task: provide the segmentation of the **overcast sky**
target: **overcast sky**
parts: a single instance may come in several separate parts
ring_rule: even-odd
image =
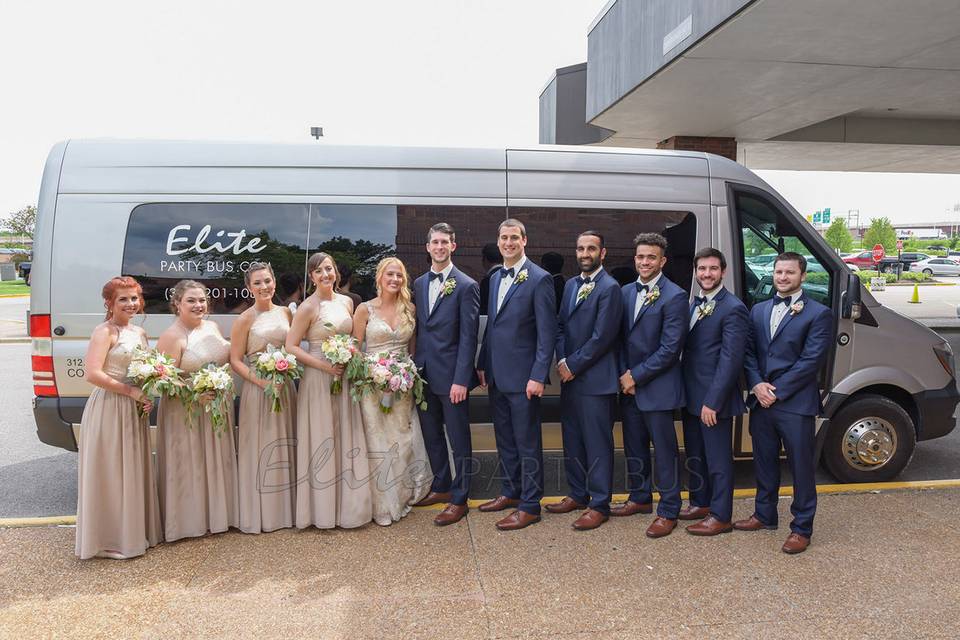
[[[306,141],[310,125],[323,125],[327,144],[372,144],[470,146],[528,145],[537,143],[538,96],[555,68],[586,61],[587,28],[607,0],[469,0],[212,2],[206,0],[151,2],[85,0],[81,2],[3,2],[0,14],[0,214],[35,203],[44,161],[51,145],[65,138],[108,137]],[[865,219],[883,214],[897,221],[941,219],[960,198],[960,176],[762,172],[763,176],[803,213],[830,206],[835,214],[858,208]]]

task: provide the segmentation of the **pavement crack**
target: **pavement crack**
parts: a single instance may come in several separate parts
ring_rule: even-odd
[[[487,594],[479,562],[479,556],[473,529],[473,520],[468,513],[466,518],[472,558],[473,560],[476,579],[480,587],[481,601],[481,605],[487,628],[487,637],[494,638],[493,631],[492,621],[489,614]]]

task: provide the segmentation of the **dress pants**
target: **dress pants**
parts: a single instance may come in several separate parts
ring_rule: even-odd
[[[540,398],[527,399],[525,392],[507,393],[500,391],[491,383],[489,391],[497,447],[502,475],[501,496],[520,500],[519,510],[538,516],[541,510],[540,501],[543,497],[544,477],[540,409]]]
[[[817,501],[815,474],[815,416],[800,415],[778,410],[775,405],[767,410],[759,406],[751,410],[749,426],[753,444],[757,492],[755,502],[755,516],[767,526],[776,527],[778,523],[778,497],[780,485],[780,471],[779,456],[781,441],[786,453],[793,480],[794,493],[791,508],[793,518],[790,527],[793,532],[807,537],[811,536]]]
[[[564,387],[561,392],[562,428],[565,473],[569,489],[569,496],[581,504],[608,515],[612,493],[613,471],[613,425],[616,395],[581,395]]]
[[[469,394],[466,400],[456,404],[451,403],[449,395],[442,395],[427,392],[425,396],[427,408],[419,411],[420,423],[429,460],[434,476],[431,491],[441,493],[451,492],[451,503],[464,506],[467,502],[471,478],[477,472],[472,455],[472,447],[469,416]],[[450,457],[447,444],[448,438],[453,452],[453,476],[450,467]]]
[[[650,446],[652,440],[656,453],[656,487],[660,495],[657,512],[658,516],[669,519],[677,519],[681,504],[679,476],[679,453],[673,417],[673,410],[653,411],[640,411],[633,395],[625,395],[622,402],[622,415],[624,451],[626,457],[629,497],[632,502],[643,504],[652,502],[652,478]]]
[[[731,522],[734,484],[732,445],[732,418],[718,418],[716,426],[710,427],[703,424],[699,417],[683,411],[683,427],[686,463],[690,476],[689,482],[690,504],[697,507],[709,507],[712,515],[722,522],[726,523]]]

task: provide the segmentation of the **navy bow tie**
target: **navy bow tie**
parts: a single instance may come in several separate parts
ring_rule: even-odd
[[[695,296],[694,298],[694,302],[696,306],[707,303],[709,299],[705,296]]]
[[[648,285],[637,282],[636,285],[637,291],[638,293],[642,292],[646,292],[650,289]]]
[[[435,279],[439,279],[442,283],[443,279],[443,272],[437,273],[431,271],[429,275],[429,281],[431,282]]]
[[[513,277],[515,272],[515,271],[513,267],[509,268],[502,267],[500,270],[501,276],[502,277],[508,277],[506,276]]]
[[[778,304],[784,304],[785,306],[789,306],[791,301],[791,297],[782,297],[778,296],[775,298],[774,307]]]
[[[576,279],[578,287],[580,287],[591,282],[591,278],[589,277],[582,277],[578,276]]]

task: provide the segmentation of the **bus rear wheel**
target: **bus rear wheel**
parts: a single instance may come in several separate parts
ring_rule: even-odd
[[[831,420],[822,455],[824,463],[832,475],[842,482],[855,483],[887,481],[899,475],[912,458],[916,443],[916,434],[912,419],[900,405],[881,395],[867,394],[856,398],[840,409]]]

